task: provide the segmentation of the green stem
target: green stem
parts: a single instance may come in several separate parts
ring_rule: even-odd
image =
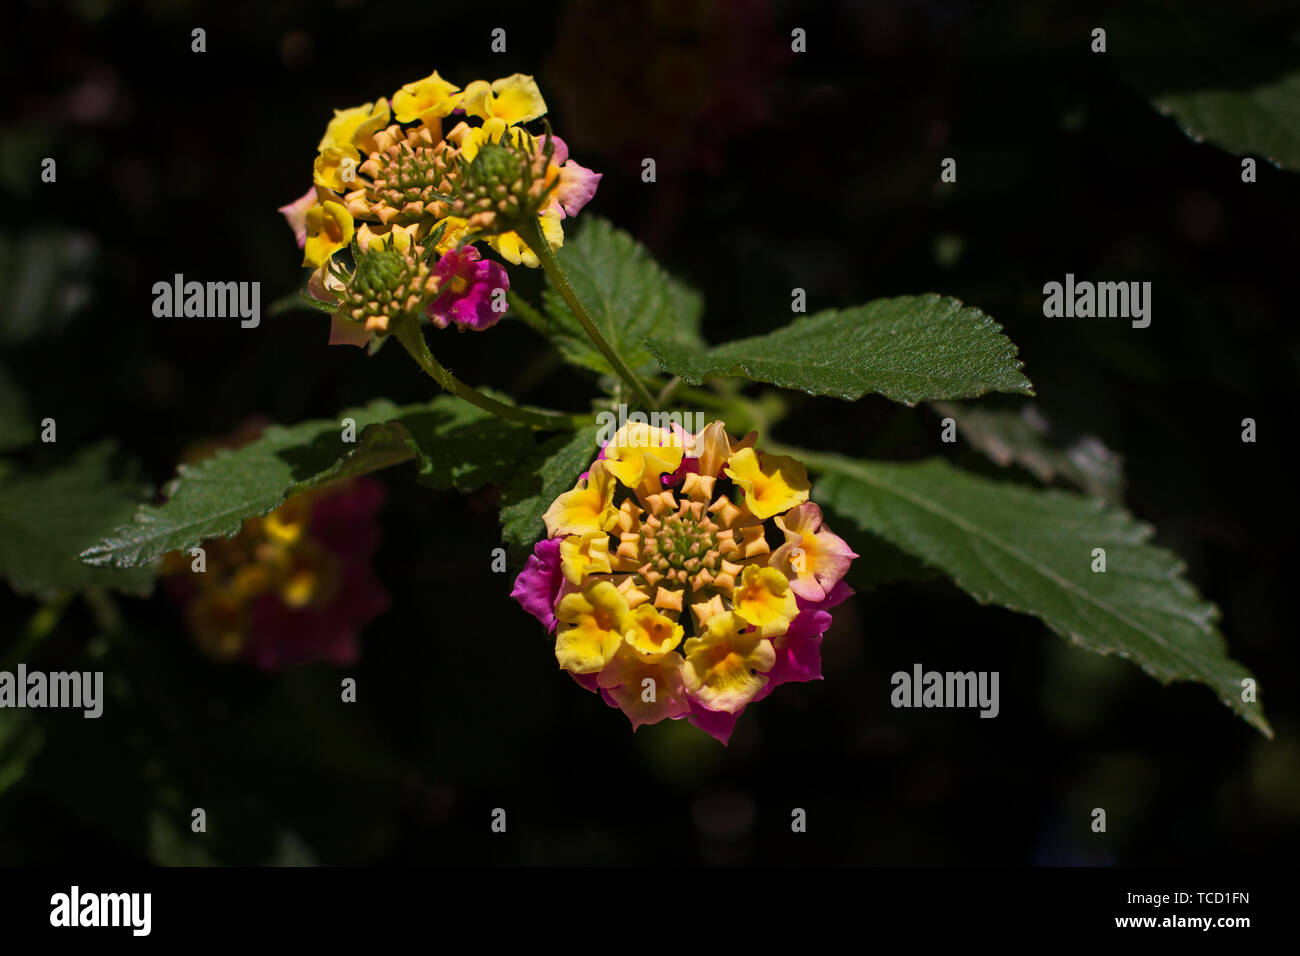
[[[647,413],[656,409],[655,399],[636,375],[609,343],[593,322],[589,313],[578,297],[564,270],[560,265],[542,234],[539,221],[531,217],[522,228],[521,236],[538,258],[547,275],[589,337],[619,376],[627,383]]]
[[[393,334],[420,367],[444,389],[471,404],[501,418],[542,429],[565,430],[580,427],[593,419],[587,415],[573,415],[547,410],[526,408],[505,403],[489,397],[459,380],[432,355],[418,321],[413,320],[398,322]]]

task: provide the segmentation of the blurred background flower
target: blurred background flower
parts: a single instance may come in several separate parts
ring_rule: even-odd
[[[266,516],[249,518],[234,537],[203,541],[200,552],[171,552],[164,556],[160,571],[170,595],[182,610],[191,637],[204,653],[219,661],[243,660],[267,672],[294,664],[323,661],[339,665],[351,665],[360,658],[359,631],[389,608],[389,597],[372,570],[371,561],[380,539],[379,511],[384,495],[383,485],[371,478],[353,478],[295,494]],[[252,417],[228,437],[196,444],[181,460],[191,465],[222,449],[236,449],[260,436],[266,424],[262,419]]]

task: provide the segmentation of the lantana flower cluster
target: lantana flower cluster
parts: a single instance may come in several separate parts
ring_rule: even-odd
[[[281,208],[313,273],[308,288],[311,297],[333,314],[330,343],[364,345],[384,337],[397,314],[425,314],[436,326],[480,331],[496,323],[502,311],[493,308],[494,294],[510,287],[506,271],[499,263],[484,260],[473,243],[481,238],[507,262],[536,268],[540,260],[516,229],[533,217],[552,251],[563,244],[562,219],[576,214],[593,196],[601,176],[570,159],[565,141],[549,133],[534,135],[521,125],[541,118],[548,110],[533,77],[518,74],[493,81],[477,80],[462,88],[434,73],[404,86],[388,98],[336,111],[318,145],[311,186],[300,198]],[[349,247],[357,261],[352,272],[333,257]],[[361,263],[372,253],[379,260],[369,267]]]
[[[766,454],[754,447],[754,434],[735,442],[717,420],[697,434],[631,421],[618,431],[572,490],[559,495],[544,515],[548,536],[536,545],[511,595],[556,636],[555,653],[560,668],[628,716],[634,728],[666,719],[686,719],[726,744],[741,712],[785,682],[821,679],[820,640],[832,621],[828,611],[852,594],[843,578],[856,554],[823,523],[819,507],[810,500],[807,470],[794,458]]]

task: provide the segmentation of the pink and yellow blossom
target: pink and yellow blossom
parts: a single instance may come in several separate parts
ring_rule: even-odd
[[[735,714],[745,707],[763,687],[767,679],[762,673],[771,669],[777,659],[772,643],[734,613],[712,616],[702,637],[693,638],[685,643],[685,662],[682,674],[687,690],[708,709]]]
[[[775,522],[785,535],[786,541],[772,554],[771,563],[790,578],[792,591],[800,597],[810,601],[822,601],[828,590],[843,578],[852,560],[858,556],[843,540],[823,526],[821,509],[814,502],[806,502],[775,518]]]
[[[547,105],[533,77],[519,73],[492,81],[476,80],[463,87],[435,72],[402,86],[390,97],[335,111],[319,141],[313,163],[311,188],[280,209],[303,252],[303,265],[314,270],[336,264],[355,236],[364,249],[364,238],[395,227],[407,231],[413,243],[409,255],[424,254],[442,288],[426,313],[435,327],[480,331],[494,326],[502,315],[500,292],[510,288],[503,264],[484,259],[475,244],[483,241],[505,264],[538,267],[541,261],[523,238],[508,226],[494,230],[453,212],[453,204],[462,193],[464,171],[485,144],[505,140],[527,151],[536,165],[537,203],[527,208],[536,215],[542,238],[553,251],[565,241],[562,220],[575,215],[593,198],[601,176],[571,159],[567,144],[557,137],[533,134],[524,127],[546,115]],[[373,340],[345,317],[331,323],[330,343],[363,345]],[[444,136],[442,121],[453,114],[464,117]],[[346,265],[336,271],[345,285],[351,281]]]
[[[842,579],[854,554],[822,524],[820,510],[808,503],[807,473],[797,461],[757,451],[754,434],[739,443],[728,436],[721,421],[708,424],[697,434],[630,421],[614,435],[573,489],[558,496],[544,516],[548,537],[539,543],[517,581],[514,596],[535,617],[548,624],[550,609],[562,623],[556,642],[557,661],[576,681],[625,713],[634,726],[682,718],[726,743],[744,709],[785,682],[820,679],[820,640],[832,621],[828,610],[851,593]],[[793,548],[809,536],[800,574],[792,565]],[[784,531],[786,551],[770,552],[767,541]]]
[[[441,257],[432,271],[439,282],[439,295],[428,307],[426,311],[434,325],[444,329],[454,323],[458,328],[479,331],[486,329],[497,323],[505,312],[496,305],[510,286],[507,271],[498,263],[482,259],[477,249],[471,245],[450,250]]]

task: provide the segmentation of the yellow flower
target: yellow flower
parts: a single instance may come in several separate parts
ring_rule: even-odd
[[[592,466],[585,482],[580,479],[574,489],[557,497],[543,517],[548,530],[548,538],[561,534],[585,534],[591,532],[608,531],[618,519],[618,511],[612,505],[615,483],[603,461],[597,461]]]
[[[537,268],[541,261],[516,232],[511,231],[489,236],[486,242],[510,264],[522,264],[529,268]],[[543,235],[552,251],[558,250],[563,244],[564,236],[559,214],[553,211],[543,212],[539,217]]]
[[[767,679],[759,673],[771,670],[775,663],[775,651],[771,642],[754,631],[742,632],[745,622],[733,613],[711,616],[704,637],[687,639],[684,646],[686,658],[681,672],[687,690],[710,710],[737,713],[763,688]]]
[[[320,152],[313,163],[313,180],[314,184],[339,193],[347,191],[355,184],[356,171],[360,155],[359,151],[350,146],[337,146],[331,145]]]
[[[440,257],[458,246],[469,230],[467,219],[453,216],[447,216],[438,222],[435,226],[446,224],[444,230],[435,247],[437,252]]]
[[[798,613],[796,597],[786,576],[772,567],[759,567],[753,564],[745,566],[739,583],[734,591],[733,602],[734,613],[750,624],[758,628],[762,637],[774,637],[785,633],[793,619]]]
[[[755,517],[765,520],[808,500],[810,487],[806,470],[800,462],[788,456],[764,455],[760,462],[753,448],[743,448],[728,459],[725,474],[732,478],[745,492],[744,504]]]
[[[626,599],[608,580],[590,582],[582,591],[568,594],[559,603],[555,616],[561,624],[557,634],[556,657],[562,668],[577,674],[599,673],[610,660],[623,642],[624,625],[630,613]]]
[[[390,114],[387,100],[381,99],[371,103],[345,110],[337,110],[318,146],[318,155],[314,163],[313,177],[315,184],[340,193],[355,188],[357,167],[363,152],[369,152],[375,132],[388,125]]]
[[[467,114],[487,121],[496,119],[510,125],[526,122],[542,116],[547,112],[547,107],[532,76],[517,74],[489,83],[482,80],[472,82],[465,88],[461,104]]]
[[[607,468],[624,486],[635,489],[648,479],[657,479],[661,474],[673,472],[680,466],[684,452],[682,437],[668,430],[651,426],[642,422],[628,422],[614,434],[605,448]]]
[[[392,97],[393,117],[398,123],[410,123],[418,119],[446,117],[458,106],[460,96],[453,95],[459,91],[459,87],[443,79],[436,70],[431,75],[421,80],[403,85]]]
[[[337,110],[318,146],[318,152],[322,152],[331,147],[348,148],[355,150],[377,131],[387,126],[390,118],[388,102],[382,98],[374,102],[344,110]]]
[[[352,216],[341,203],[327,201],[307,210],[305,217],[307,236],[304,246],[303,265],[316,268],[322,265],[338,250],[345,247],[352,241],[354,222]]]
[[[593,531],[581,535],[571,534],[561,542],[560,550],[562,571],[571,584],[580,585],[587,576],[594,572],[611,573],[609,554],[609,534],[604,531]]]
[[[626,622],[625,639],[629,646],[640,654],[650,658],[656,658],[673,650],[681,641],[684,631],[683,627],[675,621],[648,604],[642,604],[630,613]]]

